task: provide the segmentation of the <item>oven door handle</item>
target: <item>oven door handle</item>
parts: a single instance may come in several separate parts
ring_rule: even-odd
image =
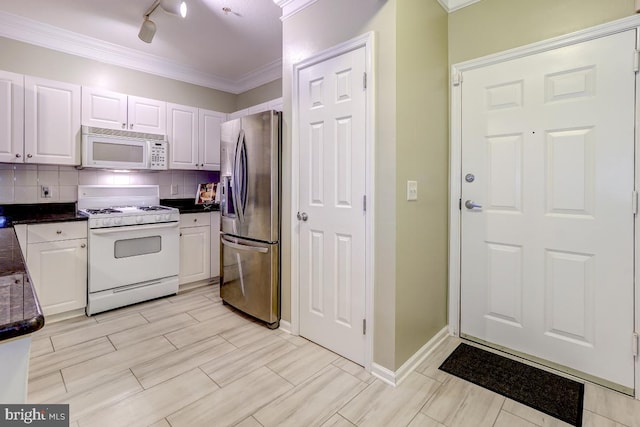
[[[129,232],[141,230],[149,230],[171,228],[177,228],[180,222],[171,222],[169,223],[151,224],[135,226],[123,226],[104,228],[96,229],[92,229],[91,233],[96,235]]]
[[[260,247],[250,246],[239,244],[225,240],[226,239],[221,239],[222,244],[231,248],[239,250],[246,251],[264,253],[268,253],[269,249],[268,248]]]

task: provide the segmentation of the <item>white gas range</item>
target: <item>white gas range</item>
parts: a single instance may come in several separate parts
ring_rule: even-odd
[[[98,185],[80,185],[78,189],[78,210],[88,216],[88,294],[87,315],[93,314],[147,300],[177,293],[179,268],[179,210],[159,205],[159,187],[154,185],[120,186]]]

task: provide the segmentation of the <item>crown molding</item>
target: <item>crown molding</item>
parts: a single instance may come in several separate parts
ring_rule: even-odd
[[[317,1],[318,0],[273,0],[275,4],[282,8],[283,13],[280,19],[284,22],[286,20],[300,11],[304,9]]]
[[[449,13],[450,13],[465,7],[480,1],[481,0],[438,0],[441,6]]]
[[[226,79],[150,54],[110,43],[16,15],[0,11],[0,36],[105,63],[206,87],[231,93],[238,94],[278,78],[282,76],[282,62],[279,60],[244,75],[237,80]]]

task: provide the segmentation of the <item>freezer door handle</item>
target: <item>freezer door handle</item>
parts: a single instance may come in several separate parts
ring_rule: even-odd
[[[255,252],[264,253],[268,253],[269,249],[268,248],[251,246],[243,245],[228,241],[224,239],[221,239],[222,244],[231,248],[244,251]]]

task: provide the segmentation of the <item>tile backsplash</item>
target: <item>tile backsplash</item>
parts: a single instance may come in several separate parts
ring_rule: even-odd
[[[85,169],[79,170],[71,166],[14,164],[0,163],[0,204],[70,202],[77,202],[77,185],[117,184],[121,185],[152,184],[159,185],[160,198],[190,198],[195,196],[198,183],[219,182],[219,172],[170,170],[166,171],[151,171],[123,173],[101,170]],[[42,186],[48,186],[50,197],[45,198],[42,194]]]

